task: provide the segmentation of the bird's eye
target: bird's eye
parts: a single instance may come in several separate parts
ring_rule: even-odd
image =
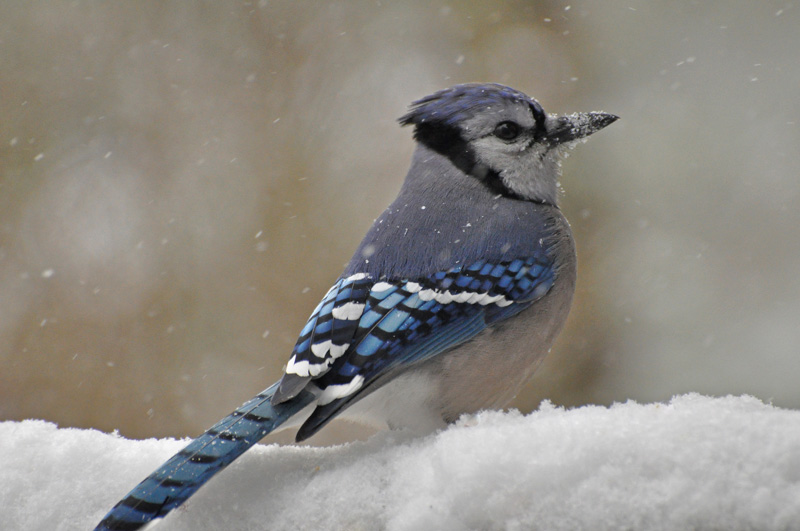
[[[514,139],[519,136],[520,132],[520,128],[518,124],[510,121],[504,121],[497,125],[494,130],[493,134],[500,139],[505,141],[509,141]]]

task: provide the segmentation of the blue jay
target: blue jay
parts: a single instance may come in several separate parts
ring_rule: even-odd
[[[95,530],[134,530],[178,507],[213,476],[266,435],[289,420],[299,424],[296,441],[310,437],[338,415],[394,428],[429,432],[456,420],[462,414],[506,405],[531,376],[563,326],[572,302],[576,276],[576,253],[570,226],[557,206],[561,152],[618,119],[608,113],[578,113],[567,116],[548,115],[534,98],[499,84],[464,84],[443,90],[414,102],[399,123],[413,126],[417,145],[407,177],[396,199],[373,224],[343,272],[312,313],[293,350],[281,379],[205,432],[139,484],[105,516]]]

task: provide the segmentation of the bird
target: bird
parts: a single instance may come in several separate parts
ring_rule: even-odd
[[[280,379],[209,429],[156,470],[113,507],[96,527],[96,531],[137,530],[181,505],[207,481],[271,431],[292,424],[299,427],[295,437],[298,442],[313,436],[336,416],[424,435],[445,427],[464,414],[505,406],[531,377],[566,322],[576,285],[576,248],[570,226],[559,207],[561,160],[568,149],[617,120],[618,116],[603,112],[546,114],[538,101],[510,87],[492,83],[465,83],[441,90],[413,102],[399,124],[412,127],[416,145],[409,170],[396,198],[373,223],[340,276],[312,312],[295,345]]]

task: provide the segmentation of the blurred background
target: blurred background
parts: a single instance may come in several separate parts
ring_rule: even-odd
[[[578,291],[568,325],[542,368],[513,405],[527,413],[545,399],[568,406],[619,401],[663,401],[678,393],[751,394],[782,407],[800,408],[800,7],[793,2],[543,1],[448,2],[436,1],[261,1],[209,2],[0,2],[0,420],[45,419],[66,427],[91,427],[132,437],[194,436],[277,378],[308,315],[338,275],[368,227],[399,190],[413,147],[411,132],[395,123],[410,101],[456,83],[487,80],[510,85],[537,98],[548,112],[607,110],[623,119],[576,149],[564,164],[562,208],[574,227],[580,257]]]

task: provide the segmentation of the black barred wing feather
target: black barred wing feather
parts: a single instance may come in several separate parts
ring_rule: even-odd
[[[370,282],[368,292],[359,301],[361,312],[345,353],[334,360],[315,379],[315,383],[321,390],[317,408],[298,433],[298,441],[316,433],[337,412],[382,375],[429,358],[470,339],[488,327],[522,311],[546,293],[552,287],[555,276],[552,262],[543,250],[532,256],[498,263],[482,260],[449,269],[421,279],[392,281],[383,279],[373,283],[365,278],[358,280]],[[319,315],[338,305],[323,302]],[[358,292],[361,298],[365,288],[361,285]]]
[[[357,274],[338,280],[317,306],[300,334],[288,363],[279,387],[272,400],[273,404],[282,403],[292,398],[306,386],[310,380],[327,372],[335,361],[346,353],[356,334],[360,318],[363,312],[370,289],[374,282],[366,274]]]
[[[300,391],[295,400],[275,406],[269,401],[277,387],[275,384],[244,404],[185,447],[129,492],[125,498],[115,505],[98,525],[94,531],[118,531],[139,529],[152,520],[163,517],[184,502],[209,480],[262,438],[313,401],[315,397],[310,391]]]
[[[294,350],[289,366],[296,375],[313,377],[325,372],[335,360],[346,352],[356,332],[372,282],[365,274],[357,274],[338,281],[323,299],[302,331]]]

